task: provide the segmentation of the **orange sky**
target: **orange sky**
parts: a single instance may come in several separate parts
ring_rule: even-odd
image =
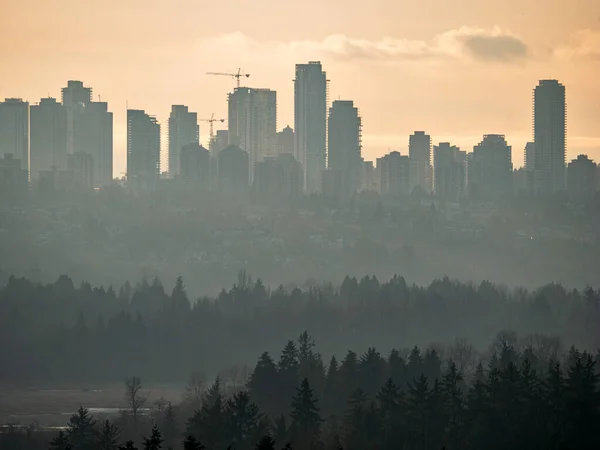
[[[503,133],[512,146],[515,165],[522,165],[522,148],[531,135],[532,90],[540,78],[557,78],[567,86],[568,118],[568,158],[584,152],[600,162],[600,0],[314,0],[293,1],[271,0],[0,0],[0,97],[21,97],[35,103],[48,94],[57,97],[68,79],[80,79],[108,102],[115,118],[115,177],[126,170],[125,107],[144,109],[158,117],[165,131],[171,104],[187,104],[202,117],[226,117],[226,93],[235,85],[232,79],[204,75],[208,71],[232,71],[239,67],[252,74],[246,85],[278,90],[278,128],[293,123],[293,91],[294,63],[321,59],[330,79],[331,99],[354,99],[363,118],[363,154],[370,160],[392,149],[407,152],[408,135],[415,129],[427,130],[435,142],[448,140],[470,151],[483,134]],[[202,140],[208,137],[208,124],[200,123]]]

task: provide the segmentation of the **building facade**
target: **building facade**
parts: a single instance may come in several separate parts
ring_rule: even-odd
[[[297,64],[295,69],[294,92],[294,155],[297,161],[302,165],[304,172],[304,188],[308,194],[320,191],[321,172],[326,168],[327,124],[327,78],[320,62],[313,61],[306,64]]]
[[[536,195],[551,194],[565,190],[566,129],[566,99],[565,86],[555,80],[541,80],[534,90],[534,109],[533,113],[534,129],[534,189]]]
[[[462,151],[457,147],[446,142],[434,146],[434,194],[440,199],[452,202],[458,202],[463,196],[465,192],[467,163],[466,162],[466,152]]]
[[[230,145],[218,153],[218,187],[219,193],[231,196],[242,196],[248,192],[249,184],[250,158],[246,151],[235,145]]]
[[[14,158],[10,161],[20,161],[21,168],[29,173],[29,103],[19,98],[7,98],[4,102],[0,102],[0,158],[7,154],[12,154]]]
[[[598,186],[598,169],[596,163],[588,158],[587,155],[580,154],[577,158],[572,160],[568,165],[567,174],[567,188],[569,195],[572,199],[590,199],[594,197]]]
[[[210,173],[211,169],[210,165],[211,161],[210,152],[198,143],[190,143],[182,147],[179,160],[180,163],[179,176],[182,181],[207,189],[210,187]]]
[[[328,169],[339,171],[341,175],[341,189],[344,195],[350,195],[360,187],[360,175],[362,156],[362,147],[361,136],[362,124],[358,109],[354,106],[353,101],[335,100],[329,110],[328,127],[328,156],[327,165]]]
[[[180,158],[183,147],[189,144],[199,144],[199,128],[198,124],[197,113],[189,111],[187,106],[183,105],[173,105],[168,122],[168,170],[170,178],[176,178],[180,173],[181,164],[180,163]]]
[[[42,98],[39,104],[30,106],[30,175],[32,182],[38,179],[40,171],[56,168],[64,171],[67,167],[67,133],[66,108],[54,98]]]
[[[431,155],[431,137],[423,131],[415,131],[409,138],[410,177],[410,191],[418,187],[424,192],[428,194],[432,193],[432,178]]]
[[[507,143],[504,135],[489,134],[484,136],[482,141],[473,147],[473,153],[469,155],[468,162],[468,179],[469,195],[475,199],[488,200],[510,195],[513,191],[513,176],[512,153],[511,147]]]
[[[233,93],[229,94],[228,101],[228,120],[229,140],[230,144],[238,146],[248,153],[250,165],[250,182],[252,182],[254,165],[266,156],[276,156],[277,111],[276,92],[268,89],[242,88],[235,88]]]
[[[397,151],[393,151],[382,157],[377,159],[377,172],[380,177],[380,191],[382,195],[401,196],[410,194],[410,161],[408,155],[402,155]]]
[[[286,154],[294,154],[294,131],[289,125],[277,132],[276,143],[277,150],[276,148],[277,155]]]
[[[142,190],[153,189],[158,182],[160,175],[160,125],[155,117],[149,115],[143,110],[127,110],[127,181],[129,186],[136,190]]]

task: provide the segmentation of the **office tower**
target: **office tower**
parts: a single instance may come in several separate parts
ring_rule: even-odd
[[[238,196],[248,192],[249,183],[248,185],[250,165],[249,167],[249,157],[248,152],[235,145],[231,145],[220,151],[218,155],[218,186],[219,192],[228,195]]]
[[[26,194],[28,189],[28,174],[27,170],[23,169],[21,161],[15,158],[11,152],[0,156],[0,202],[9,202],[21,200]]]
[[[596,163],[588,158],[587,155],[580,154],[577,158],[572,160],[568,165],[567,172],[567,190],[571,198],[580,200],[593,198],[597,189],[598,183],[598,172]]]
[[[342,184],[342,192],[346,195],[352,194],[359,188],[360,182],[360,172],[362,156],[361,129],[361,120],[358,109],[354,106],[353,101],[337,100],[333,102],[329,111],[328,126],[328,156],[327,163],[328,169],[336,170],[341,172]]]
[[[513,189],[513,177],[512,154],[511,147],[507,143],[504,135],[499,135],[491,134],[489,135],[484,135],[483,139],[479,144],[474,146],[473,151],[469,156],[468,161],[468,179],[469,193],[474,199],[488,200],[508,195],[512,193]]]
[[[285,154],[294,154],[294,132],[292,128],[288,125],[277,133],[276,140],[276,151],[278,155]]]
[[[67,131],[66,108],[54,98],[42,98],[38,104],[30,106],[30,167],[31,181],[38,179],[40,171],[56,168],[64,171],[67,167]]]
[[[73,183],[77,188],[92,189],[94,188],[94,177],[95,173],[94,168],[94,158],[88,153],[75,153],[68,155],[67,161],[67,169],[71,172]]]
[[[360,183],[360,191],[376,191],[375,175],[375,171],[373,161],[366,161],[363,159],[361,160]]]
[[[250,167],[253,168],[256,162],[261,161],[264,156],[276,156],[276,92],[268,89],[242,88],[235,88],[233,93],[228,95],[228,120],[229,140],[230,144],[237,145],[249,154],[250,162]],[[250,170],[250,183],[253,177],[253,170]]]
[[[380,178],[379,182],[381,194],[395,196],[410,194],[410,161],[408,155],[402,155],[397,151],[393,151],[386,155],[377,159],[377,172]]]
[[[327,83],[326,74],[323,70],[320,62],[313,61],[306,64],[296,64],[296,76],[294,82],[294,130],[295,138],[294,153],[296,160],[300,162],[304,171],[304,188],[308,194],[320,191],[321,172],[326,168],[326,145],[327,133],[326,129],[327,101]]]
[[[151,189],[155,187],[159,179],[160,173],[160,126],[155,117],[149,115],[143,110],[127,110],[127,179],[130,186],[135,189]]]
[[[0,102],[0,157],[6,154],[12,154],[14,158],[10,161],[20,161],[21,167],[29,173],[29,103],[19,98],[7,98],[4,102]]]
[[[417,187],[427,194],[431,193],[432,189],[431,145],[431,137],[423,131],[415,131],[409,138],[410,177],[410,191]]]
[[[181,180],[187,183],[196,185],[205,189],[208,189],[210,185],[210,165],[211,161],[210,152],[198,143],[190,143],[183,146],[180,156],[180,165],[179,176]]]
[[[92,102],[92,88],[84,86],[81,81],[69,80],[66,88],[62,88],[62,102],[66,110],[67,132],[67,154],[86,153],[92,156],[94,163],[94,181],[95,187],[102,187],[111,183],[113,176],[113,113],[108,111],[108,104],[104,102]]]
[[[180,157],[183,147],[189,144],[195,143],[199,143],[199,129],[197,117],[197,113],[188,111],[188,107],[183,105],[173,105],[168,122],[168,170],[170,178],[175,178],[180,172]]]
[[[67,123],[67,151],[69,155],[79,150],[75,148],[75,124],[77,115],[81,113],[84,106],[91,102],[92,98],[92,88],[84,87],[83,82],[74,80],[69,80],[66,87],[62,89],[62,102],[66,109]]]
[[[264,202],[270,202],[287,201],[297,197],[302,191],[302,171],[300,165],[291,153],[284,153],[274,157],[266,157],[255,165],[255,172],[253,188],[257,198]]]
[[[535,146],[534,155],[534,172],[535,194],[551,194],[557,192],[564,191],[565,187],[566,130],[566,109],[565,86],[555,80],[541,80],[534,91],[534,110],[533,114],[534,126],[534,140]]]
[[[524,150],[524,168],[529,171],[533,171],[535,166],[534,159],[535,161],[535,144],[532,142],[527,142],[525,147]]]
[[[462,151],[457,147],[447,143],[439,143],[438,146],[434,146],[434,187],[435,195],[440,199],[453,202],[458,202],[464,193],[466,181],[466,152]]]

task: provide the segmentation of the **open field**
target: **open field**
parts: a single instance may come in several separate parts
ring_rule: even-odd
[[[89,409],[92,414],[99,415],[109,415],[117,413],[119,409],[126,407],[124,396],[124,385],[112,385],[87,388],[69,388],[61,389],[31,388],[27,389],[21,388],[13,389],[0,387],[0,424],[15,423],[27,425],[35,421],[44,426],[63,426],[68,420],[70,415],[78,409],[80,405]],[[180,401],[183,390],[182,386],[150,386],[145,389],[148,396],[148,400],[145,406],[150,407],[161,398],[175,403]]]

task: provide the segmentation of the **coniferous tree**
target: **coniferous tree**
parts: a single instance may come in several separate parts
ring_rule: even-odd
[[[70,443],[67,435],[61,430],[50,442],[50,450],[72,450],[72,447]]]
[[[120,432],[117,426],[109,421],[110,420],[105,420],[102,425],[98,432],[97,443],[98,441],[98,450],[118,450],[118,440]]]
[[[174,408],[170,402],[169,402],[165,410],[163,420],[163,433],[165,446],[168,448],[170,447],[174,447],[178,439],[179,433],[176,415],[175,414]]]
[[[430,397],[431,393],[427,379],[422,373],[409,387],[407,394],[407,411],[409,415],[409,426],[410,434],[409,441],[411,446],[416,449],[426,450],[429,438],[428,434],[430,417]]]
[[[119,446],[119,450],[137,450],[137,446],[136,448],[135,445],[133,441],[130,440],[126,442],[125,441],[124,445]]]
[[[274,440],[271,436],[265,435],[258,442],[255,447],[256,450],[275,450],[275,442]]]
[[[320,426],[322,421],[316,399],[307,379],[305,377],[298,388],[296,394],[292,400],[292,436],[295,447],[299,450],[303,450],[315,447],[319,441],[320,433]]]
[[[77,412],[72,415],[67,426],[67,436],[71,445],[74,450],[86,450],[93,445],[96,437],[95,426],[96,422],[90,414],[88,410],[80,406]]]
[[[233,447],[238,450],[243,450],[252,449],[256,443],[267,431],[266,421],[260,412],[258,406],[251,401],[248,393],[243,391],[237,393],[227,402],[225,414],[227,423],[227,427],[226,434]]]
[[[211,450],[219,450],[225,447],[226,431],[225,403],[221,391],[220,379],[218,376],[213,385],[205,395],[201,409],[195,411],[193,416],[188,420],[186,434],[194,436]]]
[[[161,450],[163,441],[162,436],[156,425],[154,425],[152,429],[150,438],[143,438],[143,444],[144,450]]]
[[[183,449],[186,450],[203,450],[205,449],[204,445],[203,445],[199,442],[197,440],[194,436],[190,435],[188,435],[184,441],[183,444]]]

